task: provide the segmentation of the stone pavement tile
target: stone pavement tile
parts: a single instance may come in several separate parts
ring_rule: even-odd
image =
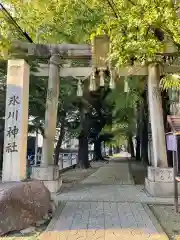
[[[103,229],[88,229],[87,233],[87,237],[86,240],[104,240],[105,238],[105,230]]]
[[[106,231],[108,229],[117,228],[121,228],[121,226],[118,212],[117,205],[116,203],[104,203],[104,207],[105,219],[105,227]]]
[[[146,233],[152,234],[153,233],[157,233],[157,231],[151,220],[145,210],[142,204],[140,203],[132,203],[131,202],[130,207],[133,213],[135,220],[136,224],[137,222],[137,227],[139,228],[146,229]]]
[[[149,238],[147,239],[152,240],[169,240],[169,239],[166,234],[160,233],[162,234],[151,234]]]
[[[68,235],[67,240],[86,240],[87,238],[87,230],[81,229],[83,230],[70,230]]]
[[[149,234],[144,231],[144,229],[110,229],[105,232],[105,240],[168,240],[167,236],[163,234],[155,233],[157,234]]]
[[[134,215],[131,209],[130,204],[131,203],[125,202],[123,203],[118,203],[117,205],[117,209],[119,216],[121,227],[126,229],[127,228],[136,228],[137,226],[137,224],[135,220]]]
[[[55,225],[54,228],[55,231],[66,231],[70,230],[71,227],[76,213],[78,207],[78,203],[66,203],[66,204],[61,214],[57,220]]]
[[[108,239],[117,240],[135,240],[146,240],[150,239],[151,235],[146,233],[145,233],[143,229],[136,229],[129,228],[125,229],[115,229],[107,230],[105,233],[105,240],[110,240]]]
[[[105,223],[104,216],[104,206],[103,202],[92,202],[91,204],[91,208],[89,218],[87,234],[87,240],[96,240],[96,239],[100,240],[104,240],[104,221]]]
[[[87,230],[87,228],[89,220],[90,211],[91,203],[87,203],[88,202],[84,203],[79,203],[75,214],[73,220],[72,226],[70,228],[71,231],[78,230]]]
[[[101,202],[95,202],[91,203],[91,208],[89,218],[88,226],[88,230],[104,230],[104,212],[103,203]]]
[[[41,240],[48,240],[46,239],[51,240],[66,240],[67,238],[67,234],[69,234],[65,231],[66,232],[54,231],[46,232],[46,231],[42,233],[38,239]]]

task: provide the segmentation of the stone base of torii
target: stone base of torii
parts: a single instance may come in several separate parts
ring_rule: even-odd
[[[7,88],[6,103],[6,114],[3,169],[2,181],[20,181],[26,179],[26,167],[27,163],[26,154],[27,147],[28,111],[29,85],[29,67],[25,60],[8,60]],[[82,58],[89,59],[91,56],[90,47],[86,45],[81,46],[77,45],[70,45],[70,49],[67,47],[54,47],[53,53],[47,52],[48,46],[40,53],[50,57],[49,67],[49,75],[47,96],[46,105],[47,105],[45,117],[45,137],[43,147],[43,153],[41,167],[33,167],[32,172],[32,178],[38,179],[44,182],[45,184],[51,192],[57,192],[62,184],[62,181],[59,174],[59,170],[58,166],[54,166],[53,156],[54,150],[54,143],[56,128],[57,107],[59,92],[59,76],[61,76],[62,62],[61,64],[62,51],[63,53],[63,57],[72,58]],[[148,95],[150,118],[152,129],[153,154],[151,164],[154,169],[160,170],[160,168],[169,170],[167,163],[167,159],[165,138],[163,120],[161,101],[161,95],[159,89],[160,76],[162,72],[166,72],[166,68],[162,69],[158,64],[152,63],[147,66],[141,66],[127,67],[119,70],[119,75],[123,76],[134,75],[148,76]],[[151,181],[149,174],[146,182],[147,190],[152,188],[154,185],[154,181]],[[31,49],[28,48],[27,52],[31,50],[32,54],[39,53],[37,49],[32,51],[32,46],[28,45]],[[172,67],[171,71],[168,67],[168,72],[177,70],[176,67]],[[88,67],[87,72],[87,78],[91,71]],[[148,173],[152,172],[149,166]],[[68,68],[67,70],[67,77],[69,75]],[[51,91],[51,98],[48,96]],[[56,53],[55,49],[58,49]]]

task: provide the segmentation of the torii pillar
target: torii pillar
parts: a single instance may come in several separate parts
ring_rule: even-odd
[[[152,135],[153,145],[153,160],[152,165],[155,167],[168,167],[167,160],[166,146],[165,137],[165,132],[164,128],[163,115],[162,102],[161,95],[159,87],[160,81],[160,67],[158,64],[154,63],[153,64],[149,64],[148,69],[148,98],[149,106],[150,118]]]
[[[58,55],[52,55],[49,62],[49,74],[47,94],[46,104],[45,123],[45,127],[43,143],[42,154],[41,166],[39,167],[33,167],[32,170],[32,178],[38,179],[44,182],[45,186],[49,189],[50,192],[57,192],[61,186],[62,185],[62,181],[60,177],[59,170],[59,166],[55,166],[54,163],[54,146],[56,131],[57,111],[58,107],[59,89],[59,83],[60,79],[59,78],[60,56]]]
[[[152,155],[153,155],[152,160],[152,166],[148,168],[148,172],[147,177],[145,180],[145,185],[146,189],[152,196],[159,197],[172,197],[174,193],[173,178],[173,169],[168,167],[167,157],[166,144],[164,125],[163,118],[163,113],[161,97],[159,86],[160,80],[160,66],[154,62],[153,64],[149,64],[148,69],[148,95],[149,109],[151,126],[153,150]]]

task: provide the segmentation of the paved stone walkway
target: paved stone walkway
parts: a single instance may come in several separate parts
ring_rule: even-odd
[[[109,164],[107,164],[99,169],[93,174],[80,183],[83,183],[81,184],[98,185],[102,184],[105,185],[115,185],[132,184],[134,183],[130,173],[129,170],[128,164],[123,162],[124,163],[114,162],[109,162]]]
[[[126,163],[113,162],[108,165],[102,167],[95,173],[86,179],[77,186],[66,193],[60,193],[57,197],[61,204],[55,217],[47,228],[47,231],[42,234],[41,239],[80,240],[143,240],[147,239],[152,240],[167,240],[168,238],[162,230],[159,224],[147,205],[142,203],[142,197],[144,196],[148,197],[140,186],[129,185],[133,183],[130,172]]]

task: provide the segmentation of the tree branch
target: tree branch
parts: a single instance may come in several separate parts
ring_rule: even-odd
[[[108,4],[112,10],[114,14],[117,19],[119,18],[117,12],[116,14],[116,9],[115,11],[113,4],[109,1],[111,0],[106,0]]]

